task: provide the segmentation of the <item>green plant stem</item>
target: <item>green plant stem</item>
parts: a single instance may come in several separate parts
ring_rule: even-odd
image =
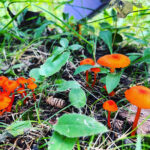
[[[62,20],[47,10],[41,7],[37,6],[33,4],[32,5],[34,6],[48,13],[48,14],[52,16],[63,24],[67,27],[76,35],[88,44],[92,47],[93,50],[93,44],[92,44],[88,41],[82,36],[77,32],[68,24],[66,23]]]
[[[81,150],[80,146],[80,142],[78,137],[77,142],[77,150]]]
[[[117,21],[115,21],[115,26],[116,30],[115,28],[115,33],[113,37],[112,47],[112,49],[114,45],[117,32]]]
[[[95,137],[95,135],[94,135],[92,136],[91,136],[88,148],[87,150],[90,150],[92,145],[92,143]]]

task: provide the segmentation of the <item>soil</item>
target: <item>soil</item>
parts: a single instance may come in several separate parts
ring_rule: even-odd
[[[48,120],[51,125],[55,124],[58,118],[65,113],[71,113],[75,112],[78,113],[82,113],[88,116],[93,116],[97,120],[107,126],[107,119],[102,108],[102,103],[107,99],[112,99],[118,103],[118,107],[120,107],[119,112],[112,114],[112,129],[108,134],[104,134],[105,137],[109,134],[112,140],[116,140],[120,136],[124,134],[125,131],[130,132],[134,116],[134,114],[128,116],[127,111],[123,110],[121,106],[129,106],[128,101],[124,99],[124,91],[129,88],[133,84],[144,84],[142,79],[146,79],[146,75],[144,74],[145,68],[145,64],[144,64],[137,68],[137,64],[128,67],[121,78],[119,86],[115,90],[116,94],[111,98],[103,88],[104,84],[99,80],[106,75],[104,74],[98,74],[97,79],[96,85],[92,88],[88,88],[85,86],[85,82],[81,76],[85,76],[85,73],[81,73],[81,75],[74,76],[73,74],[81,59],[83,59],[83,55],[86,57],[92,58],[92,54],[86,49],[87,45],[80,41],[86,48],[78,51],[73,52],[72,55],[73,57],[72,62],[68,62],[60,71],[61,78],[68,80],[75,80],[82,85],[83,89],[85,89],[87,94],[87,105],[80,111],[72,106],[62,111],[60,111],[62,109],[47,104],[46,100],[50,95],[59,100],[65,100],[65,106],[69,105],[68,95],[68,91],[59,93],[53,93],[52,91],[57,89],[45,89],[50,92],[44,92],[41,93],[37,91],[36,100],[37,98],[37,104],[39,104],[40,120]],[[13,149],[20,150],[18,149],[30,150],[28,149],[36,150],[45,143],[44,137],[48,137],[52,135],[53,131],[51,130],[49,125],[43,124],[34,124],[39,129],[36,131],[29,131],[20,136],[14,137],[7,135],[3,142],[0,143],[1,144],[0,149],[9,150]],[[34,47],[30,47],[22,56],[19,61],[14,64],[21,62],[25,64],[21,69],[14,69],[14,73],[20,76],[23,74],[27,77],[31,69],[39,67],[45,60],[49,55],[49,49],[47,49],[47,41],[43,41],[42,45],[39,45],[36,52],[36,56],[34,52],[35,51]],[[24,113],[22,118],[24,120],[32,119],[30,120],[37,120],[37,115],[34,106],[35,104],[31,97],[27,104],[19,107],[17,112],[15,112],[16,108],[16,104],[20,97],[21,96],[17,95],[11,113],[6,113],[0,117],[1,122],[8,124],[10,124],[16,119],[23,113]],[[109,50],[103,41],[98,41],[96,49],[96,59],[106,54],[109,54]],[[136,48],[128,46],[130,47],[120,47],[117,52],[126,54],[136,52]],[[150,120],[145,125],[136,132],[146,134],[150,132]],[[124,140],[123,143],[134,143],[134,140]],[[11,65],[6,66],[1,69],[4,73]],[[83,141],[89,141],[89,136],[84,138],[79,138]],[[11,64],[12,60],[11,58],[8,62],[2,62],[5,64]],[[53,80],[57,79],[57,75],[53,75]],[[84,150],[86,146],[85,142],[80,144],[84,146]],[[31,109],[25,113],[24,112],[33,106],[33,109]],[[102,141],[100,140],[95,144],[97,145]],[[3,132],[4,128],[1,127],[1,133]],[[54,43],[53,39],[49,44]],[[56,46],[60,42],[55,42]],[[13,75],[11,75],[12,79],[15,79]],[[131,110],[131,108],[127,107],[125,108]],[[10,77],[10,73],[6,75]],[[41,149],[45,149],[45,147],[41,147]],[[100,101],[96,102],[98,98]],[[75,38],[76,39],[72,41],[79,40]],[[117,144],[123,144],[118,142]],[[91,73],[92,77],[94,75]],[[113,130],[115,132],[110,132]],[[144,118],[145,116],[140,117]],[[49,93],[49,95],[45,94]],[[120,69],[116,70],[119,71]],[[61,112],[57,113],[59,111]]]

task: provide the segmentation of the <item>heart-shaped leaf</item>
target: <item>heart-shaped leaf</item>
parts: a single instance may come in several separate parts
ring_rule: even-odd
[[[58,119],[58,121],[56,125],[54,125],[54,130],[61,134],[62,135],[72,138],[76,137],[89,136],[97,134],[104,133],[108,131],[106,127],[101,123],[100,123],[94,119],[88,116],[83,115],[73,113],[75,114],[66,114],[62,116]]]
[[[35,68],[31,70],[29,74],[29,76],[35,78],[36,80],[36,82],[42,82],[44,79],[44,77],[40,75],[40,68]]]
[[[108,93],[111,93],[117,86],[119,84],[122,73],[122,72],[118,73],[109,73],[106,77],[106,88]]]
[[[101,31],[100,34],[100,38],[105,42],[109,49],[111,54],[113,53],[112,46],[112,32],[108,31]]]
[[[87,70],[91,69],[92,68],[96,68],[94,66],[90,65],[82,65],[78,67],[77,67],[74,73],[74,75],[76,75]]]
[[[80,89],[82,88],[78,88],[76,89],[71,89],[70,93],[69,94],[69,99],[71,103],[74,107],[79,108],[84,107],[86,103],[86,95],[84,91],[85,90]]]
[[[60,133],[54,132],[49,142],[48,143],[48,150],[72,150],[74,146],[77,139],[78,138],[69,138],[59,134]]]
[[[74,50],[78,50],[82,48],[82,46],[78,44],[74,44],[70,46],[69,45],[69,49],[70,49],[74,51]]]
[[[150,48],[146,48],[144,51],[143,57],[144,55],[144,60],[146,63],[150,63]]]
[[[74,81],[65,81],[60,84],[58,84],[58,86],[57,91],[62,92],[60,91],[65,91],[69,89],[78,88],[80,88],[80,84],[78,82]]]
[[[54,74],[60,70],[62,66],[64,66],[68,60],[70,55],[70,53],[68,52],[64,52],[64,53],[57,57],[57,59],[53,60],[52,59],[48,59],[40,68],[40,75],[47,77],[48,77]]]
[[[68,39],[64,38],[63,37],[60,41],[60,45],[65,48],[67,48],[69,44],[69,43]]]

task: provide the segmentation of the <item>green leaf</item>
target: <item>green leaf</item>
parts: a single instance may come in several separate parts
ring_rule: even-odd
[[[108,93],[111,93],[117,86],[119,84],[122,73],[122,72],[118,73],[109,73],[106,77],[106,88]]]
[[[110,72],[110,70],[102,67],[99,67],[101,71],[99,72],[102,73],[106,73]]]
[[[76,142],[77,138],[69,138],[59,134],[60,133],[54,132],[49,142],[48,143],[48,150],[72,150]]]
[[[23,133],[25,132],[31,128],[32,126],[30,121],[16,121],[18,122],[13,122],[11,125],[6,128],[7,132],[14,136],[15,137],[19,135],[25,134]]]
[[[32,69],[29,73],[29,76],[35,78],[36,80],[36,82],[42,82],[44,79],[44,77],[40,75],[40,68],[36,68]]]
[[[60,91],[65,91],[69,89],[78,88],[80,88],[80,84],[78,82],[74,81],[65,81],[59,84],[58,85],[57,91],[62,92]]]
[[[144,59],[144,60],[146,63],[150,63],[150,48],[148,48],[144,50],[144,55],[143,53]]]
[[[140,56],[136,56],[130,55],[132,56],[129,56],[130,61],[132,62],[138,59]]]
[[[72,51],[77,50],[78,50],[82,48],[84,46],[82,46],[78,44],[74,44],[70,46],[69,45],[69,49],[74,50]]]
[[[12,66],[12,69],[15,69],[23,67],[25,64],[21,63],[22,64],[17,64]]]
[[[106,127],[101,123],[100,123],[94,119],[88,116],[74,113],[70,114],[66,114],[62,116],[58,119],[58,121],[56,125],[54,125],[54,130],[61,134],[61,135],[65,135],[65,136],[73,138],[73,137],[77,137],[88,136],[107,132],[108,131]]]
[[[41,27],[36,28],[35,31],[34,38],[38,38],[41,37],[42,34],[46,28],[49,24],[55,24],[51,21],[46,21],[48,22],[42,23],[43,24],[39,26]],[[34,18],[29,18],[32,19]]]
[[[128,35],[125,35],[126,37],[135,41],[140,44],[142,44],[146,45],[147,43],[147,41],[142,40],[138,38]]]
[[[62,38],[60,41],[60,45],[65,48],[67,48],[69,44],[69,42],[66,38]]]
[[[69,99],[71,103],[74,107],[79,108],[84,107],[86,103],[86,95],[84,91],[85,90],[83,90],[80,88],[76,89],[71,89],[70,93],[69,94]]]
[[[114,8],[113,10],[112,8],[111,12],[112,18],[115,23],[117,20],[117,13]]]
[[[110,28],[111,30],[112,26],[107,22],[104,22],[100,23],[101,28],[106,29]]]
[[[108,31],[101,31],[100,34],[100,38],[105,42],[109,49],[111,54],[113,53],[112,46],[112,32]]]
[[[64,66],[68,60],[70,55],[70,53],[68,52],[64,52],[64,53],[57,57],[58,58],[53,61],[52,60],[50,57],[40,68],[40,75],[47,77],[48,77],[54,74],[60,70],[62,66]]]
[[[113,33],[112,36],[115,43],[119,43],[123,41],[123,39],[122,35],[117,33]],[[115,39],[114,40],[114,38],[115,38]]]
[[[52,53],[52,54],[54,58],[64,52],[66,50],[62,47],[55,47]]]
[[[90,65],[82,65],[78,67],[77,67],[74,73],[74,75],[76,75],[87,70],[91,69],[92,68],[96,68],[94,66]]]

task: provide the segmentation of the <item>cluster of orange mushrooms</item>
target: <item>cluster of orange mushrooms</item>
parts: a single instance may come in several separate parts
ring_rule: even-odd
[[[36,100],[36,96],[35,98],[34,89],[38,86],[35,84],[35,80],[34,78],[30,78],[26,79],[24,77],[20,77],[15,80],[11,80],[4,76],[0,76],[0,115],[2,115],[5,111],[10,112],[11,112],[11,109],[15,98],[15,94],[17,93],[21,95],[21,96],[24,100],[24,104],[26,104],[26,101],[29,99],[25,96],[27,96],[26,89],[24,88],[30,89],[32,91],[33,95],[33,98],[35,102]]]
[[[97,72],[98,74],[101,70],[97,66],[98,63],[98,65],[110,68],[110,72],[113,73],[114,73],[116,68],[124,68],[130,65],[130,59],[126,56],[122,54],[111,54],[100,57],[97,61],[97,63],[95,63],[95,61],[93,59],[89,58],[83,59],[85,60],[80,61],[80,65],[91,65],[96,67],[94,69],[94,67],[89,70],[86,71],[86,85],[88,88],[88,75],[89,71],[93,72],[94,74],[94,80],[92,84],[92,87],[94,87],[96,80]],[[133,136],[135,135],[138,122],[140,115],[141,109],[150,109],[150,89],[146,87],[142,86],[134,86],[125,91],[125,96],[128,101],[132,104],[137,106],[137,111],[134,122],[132,127],[132,131],[131,136]],[[118,110],[117,104],[112,100],[108,100],[103,103],[103,108],[108,111],[108,127],[111,128],[110,119],[111,112],[114,112]],[[112,91],[113,92],[109,93],[108,92],[109,96],[114,96],[116,92]],[[103,88],[107,91],[106,86],[105,84]]]

